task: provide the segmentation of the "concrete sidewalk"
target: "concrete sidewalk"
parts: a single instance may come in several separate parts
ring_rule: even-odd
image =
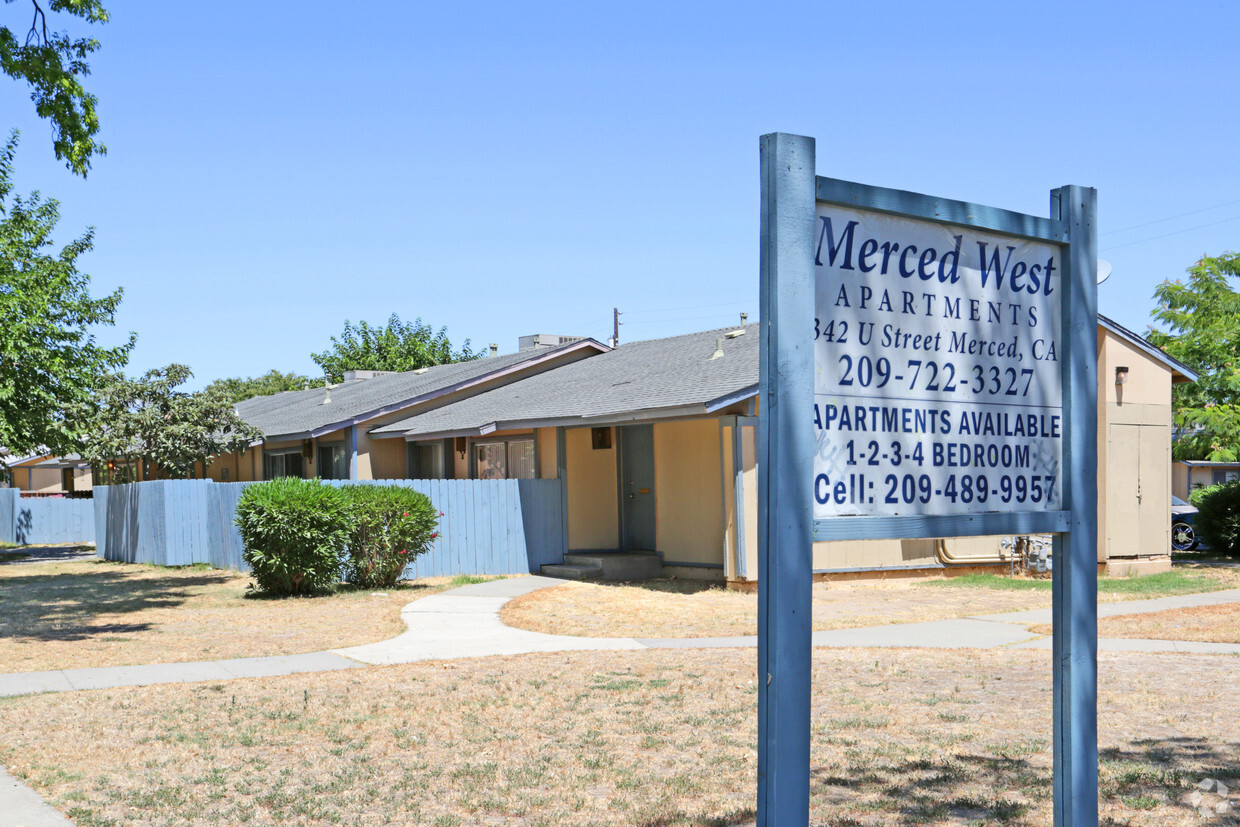
[[[0,674],[0,696],[275,676],[434,660],[558,651],[684,648],[755,647],[757,637],[652,639],[579,637],[544,634],[505,626],[499,619],[500,608],[510,599],[565,582],[540,576],[502,579],[463,587],[409,603],[401,612],[409,631],[387,641],[335,650],[288,656],[21,673]],[[1036,610],[927,622],[813,632],[814,647],[933,648],[1051,648],[1051,637],[1031,634],[1025,625],[1051,622],[1050,610]],[[1100,604],[1097,613],[1102,617],[1240,602],[1240,589],[1161,598]],[[1239,644],[1127,639],[1099,639],[1098,651],[1240,654]]]

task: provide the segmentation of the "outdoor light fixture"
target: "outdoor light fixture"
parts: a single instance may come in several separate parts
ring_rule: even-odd
[[[1115,370],[1115,384],[1120,385],[1125,384],[1127,381],[1129,368],[1124,366],[1118,366]]]

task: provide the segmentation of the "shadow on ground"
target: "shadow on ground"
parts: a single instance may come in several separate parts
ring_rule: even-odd
[[[0,625],[0,639],[22,639],[36,641],[61,640],[82,640],[105,635],[143,631],[153,626],[145,623],[94,624],[100,616],[132,613],[154,608],[171,608],[182,604],[195,594],[195,588],[216,584],[231,577],[231,573],[204,571],[183,574],[175,579],[136,577],[122,571],[102,569],[110,564],[100,563],[100,568],[93,567],[80,573],[34,574],[15,574],[0,578],[0,613],[5,621]]]
[[[890,749],[871,752],[858,745],[848,751],[848,758],[837,765],[811,768],[811,810],[834,812],[817,825],[851,825],[953,823],[1025,823],[1037,806],[1048,807],[1053,794],[1053,781],[1046,742],[1015,742],[998,755],[972,754],[892,755]],[[1240,744],[1212,743],[1195,737],[1137,741],[1100,752],[1099,791],[1101,811],[1119,808],[1124,815],[1102,817],[1101,825],[1156,823],[1210,823],[1235,824],[1240,803]],[[1223,815],[1214,810],[1225,799],[1231,803]],[[1224,784],[1227,799],[1219,796],[1217,782]]]
[[[65,562],[95,558],[95,552],[92,547],[80,545],[64,545],[62,546],[23,546],[18,548],[0,550],[0,566],[23,563],[30,564],[54,562]]]

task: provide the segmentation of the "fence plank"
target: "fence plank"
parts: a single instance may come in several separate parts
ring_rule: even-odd
[[[425,494],[439,513],[438,537],[429,544],[428,551],[407,568],[408,575],[421,577],[462,574],[506,574],[536,571],[543,562],[558,562],[562,557],[560,480],[404,480],[387,482]],[[54,504],[75,503],[80,510],[60,518],[66,532],[80,519],[98,545],[101,558],[172,566],[204,562],[216,567],[245,570],[242,541],[235,525],[235,510],[245,488],[254,483],[218,483],[208,480],[150,481],[97,488],[94,501],[47,500]],[[39,508],[55,509],[57,505],[39,504],[28,510],[30,525],[53,525]],[[0,495],[0,531],[3,525],[3,499]]]

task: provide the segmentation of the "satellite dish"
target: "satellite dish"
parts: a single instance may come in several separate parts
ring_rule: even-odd
[[[1100,284],[1104,282],[1110,275],[1112,271],[1112,265],[1108,262],[1098,258],[1097,265],[1097,283]]]

